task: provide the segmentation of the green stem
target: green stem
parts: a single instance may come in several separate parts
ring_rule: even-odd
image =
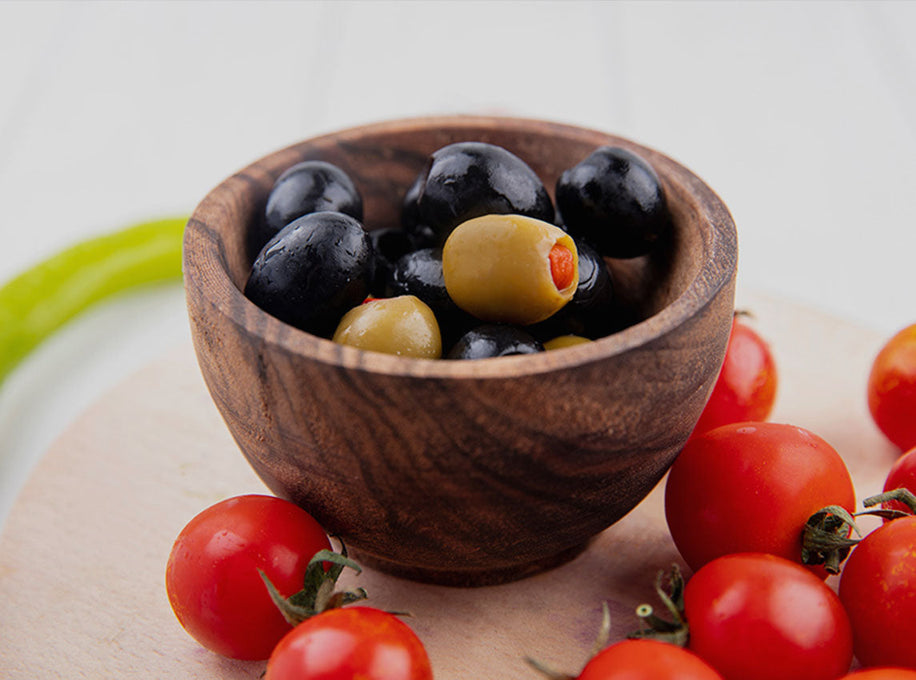
[[[0,384],[23,358],[55,331],[90,306],[112,295],[135,286],[181,278],[181,247],[186,218],[173,218],[139,224],[76,244],[56,254],[13,278],[0,288]]]
[[[643,604],[637,607],[636,614],[642,626],[639,630],[629,635],[629,639],[652,639],[686,647],[689,640],[689,627],[683,615],[684,608],[683,597],[685,582],[677,564],[673,564],[671,571],[667,574],[661,570],[657,576],[655,586],[656,593],[670,615],[672,620],[663,619],[655,614],[651,605]]]
[[[595,656],[607,646],[610,640],[611,630],[611,620],[609,608],[606,601],[602,603],[602,620],[589,657],[590,659]]]
[[[355,602],[367,599],[368,595],[363,588],[341,591],[335,591],[336,583],[344,568],[351,568],[357,573],[361,573],[361,567],[347,556],[346,548],[341,540],[341,553],[336,553],[330,550],[321,550],[314,555],[307,566],[304,578],[303,589],[286,598],[280,593],[262,570],[258,570],[273,601],[287,621],[294,626],[314,616],[330,609],[342,607]]]
[[[911,514],[916,514],[916,496],[912,492],[905,488],[899,488],[867,498],[863,501],[864,508],[870,508],[874,506],[893,501],[901,503],[907,507]],[[865,515],[871,513],[861,513]]]
[[[851,531],[861,535],[852,514],[843,507],[834,505],[823,508],[812,515],[806,522],[802,535],[802,563],[808,565],[824,565],[825,570],[831,574],[839,573],[841,563],[848,555],[852,547],[858,543],[858,539],[852,539],[848,537]]]
[[[609,608],[606,602],[602,602],[602,619],[600,627],[591,651],[588,658],[589,661],[607,646],[610,639],[611,627],[611,620]],[[573,680],[578,676],[561,672],[532,657],[526,656],[524,659],[526,663],[537,671],[548,680]]]
[[[557,671],[554,669],[531,657],[524,657],[524,661],[535,670],[542,675],[548,680],[574,680],[575,676]]]

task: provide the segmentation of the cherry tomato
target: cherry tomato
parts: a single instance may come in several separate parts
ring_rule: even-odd
[[[669,530],[679,552],[694,571],[719,556],[739,552],[767,552],[797,562],[802,560],[802,532],[809,517],[826,506],[839,505],[851,512],[855,509],[855,493],[848,470],[837,452],[823,439],[800,427],[773,423],[742,423],[723,426],[691,439],[673,464],[666,483],[665,508]],[[816,573],[827,575],[821,567]]]
[[[844,568],[840,583],[839,594],[851,620],[855,641],[855,654],[864,666],[899,666],[916,668],[916,645],[912,644],[916,636],[916,517],[905,517],[890,521],[868,534],[853,550]]]
[[[166,570],[166,586],[171,605],[181,625],[203,646],[222,655],[239,659],[266,659],[280,639],[291,629],[271,599],[258,570],[263,570],[282,595],[287,597],[301,590],[308,562],[315,553],[331,547],[325,532],[311,516],[294,504],[272,496],[248,495],[225,500],[201,512],[181,532],[173,546]]]
[[[913,415],[916,410],[916,323],[902,330],[890,339],[880,351],[873,363],[867,386],[868,405],[875,423],[891,442],[904,451],[916,446],[916,419]]]
[[[916,670],[912,670],[899,668],[873,668],[857,671],[844,676],[840,680],[916,680]]]
[[[329,610],[305,621],[286,635],[276,647],[268,662],[265,680],[432,680],[432,674],[429,660],[422,643],[409,626],[393,615],[373,608],[352,606],[344,608]]]
[[[777,382],[777,372],[773,356],[766,342],[749,326],[736,318],[733,323],[722,367],[709,399],[694,430],[694,436],[725,424],[749,421],[765,421],[771,412],[776,398]]]
[[[904,487],[916,495],[916,447],[899,457],[890,470],[883,489],[885,492]],[[898,501],[891,501],[881,504],[885,508],[908,512],[909,510],[905,504]]]
[[[772,555],[745,553],[719,558],[704,566],[688,581],[684,591],[684,612],[690,632],[689,647],[729,680],[833,680],[848,671],[852,658],[852,635],[849,621],[838,597],[822,580],[797,564]]]
[[[614,644],[602,650],[589,661],[576,680],[722,680],[722,676],[695,654],[676,645],[645,639],[647,640],[628,640]]]

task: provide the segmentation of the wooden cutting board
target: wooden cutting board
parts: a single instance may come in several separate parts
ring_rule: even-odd
[[[232,495],[266,491],[235,447],[205,389],[190,346],[182,347],[133,376],[89,409],[48,451],[13,508],[0,542],[0,678],[259,678],[265,664],[225,660],[200,648],[179,626],[168,605],[164,584],[165,565],[172,542],[187,521],[206,506]],[[356,581],[368,589],[373,606],[411,612],[410,624],[427,645],[437,680],[480,678],[532,680],[540,677],[521,660],[530,654],[562,670],[576,672],[585,660],[599,626],[601,601],[609,602],[614,640],[636,627],[633,609],[643,601],[654,602],[652,584],[656,572],[680,560],[665,528],[661,488],[657,488],[639,507],[598,537],[585,553],[560,568],[512,584],[476,589],[459,589],[417,584],[367,570]],[[854,477],[860,498],[879,491],[897,452],[872,425],[865,402],[865,385],[871,361],[885,338],[822,313],[758,295],[739,297],[739,305],[754,310],[756,328],[772,343],[781,379],[774,420],[806,427],[832,443],[844,457]]]

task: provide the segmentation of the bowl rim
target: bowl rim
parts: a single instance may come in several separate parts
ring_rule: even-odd
[[[622,354],[656,341],[704,309],[737,273],[737,236],[733,218],[721,198],[694,173],[670,157],[627,138],[576,125],[522,117],[462,115],[403,118],[355,126],[305,139],[267,154],[221,182],[206,195],[193,212],[185,230],[183,248],[183,278],[190,312],[192,289],[215,310],[262,343],[317,362],[354,371],[417,378],[458,379],[511,378],[560,371]],[[236,191],[251,191],[253,178],[263,178],[265,163],[305,146],[332,143],[358,137],[403,132],[419,128],[438,129],[457,127],[491,131],[504,127],[541,134],[546,129],[587,140],[606,139],[608,144],[621,143],[647,157],[661,176],[671,176],[688,188],[709,227],[701,233],[705,256],[697,272],[676,298],[650,317],[617,332],[590,342],[543,353],[460,361],[403,357],[342,345],[288,325],[253,304],[233,282],[228,271],[222,266],[220,230],[211,225],[232,215]]]

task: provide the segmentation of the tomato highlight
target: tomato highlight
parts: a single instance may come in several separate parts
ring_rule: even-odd
[[[916,495],[916,448],[913,448],[897,459],[888,474],[883,489],[884,493],[899,489],[906,489]],[[905,504],[895,499],[882,503],[882,508],[909,514],[913,511]]]
[[[849,616],[853,631],[856,656],[864,666],[897,666],[916,668],[916,647],[912,644],[916,633],[916,516],[897,518],[884,524],[865,536],[852,552],[843,570],[839,587],[839,596]]]
[[[842,459],[829,443],[804,428],[778,423],[738,423],[720,427],[690,439],[669,471],[665,491],[665,513],[671,535],[681,555],[695,571],[717,557],[738,552],[765,552],[797,562],[829,563],[835,570],[849,548],[838,548],[838,552],[805,551],[803,536],[809,519],[826,508],[835,507],[835,514],[851,515],[855,508],[855,493],[850,475]],[[847,536],[850,528],[837,525],[838,539]],[[814,567],[820,576],[826,577],[825,568]]]
[[[750,421],[765,421],[769,416],[775,403],[778,381],[776,366],[772,352],[762,337],[736,314],[721,369],[706,405],[694,429],[692,437],[726,424]]]
[[[221,655],[238,659],[259,660],[268,658],[275,646],[291,627],[273,601],[258,571],[263,572],[284,597],[301,590],[311,556],[331,546],[325,532],[313,518],[293,503],[271,496],[249,495],[228,499],[206,509],[189,522],[174,543],[166,568],[166,588],[173,611],[184,629],[203,646]]]
[[[268,661],[265,680],[416,680],[432,680],[432,672],[428,656],[422,643],[409,626],[392,614],[368,607],[354,606],[341,609],[333,609],[305,621],[288,633],[275,648]]]
[[[874,422],[887,438],[903,451],[916,447],[916,407],[916,323],[900,331],[885,344],[874,360],[867,384],[868,406]]]
[[[591,659],[576,680],[722,680],[722,676],[705,661],[689,650],[667,643],[650,640],[628,640],[611,645],[600,652]]]
[[[852,660],[852,633],[849,620],[837,595],[821,580],[800,565],[772,555],[745,553],[718,558],[705,566],[689,580],[684,591],[684,613],[689,629],[689,648],[719,671],[726,680],[833,680],[847,672]]]

